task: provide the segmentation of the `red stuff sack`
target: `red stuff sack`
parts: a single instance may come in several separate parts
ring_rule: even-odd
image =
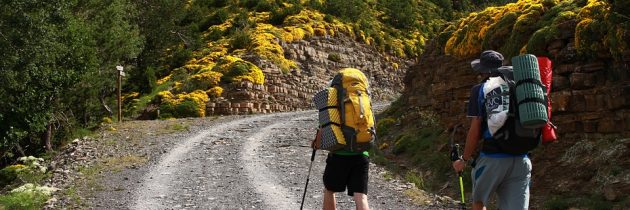
[[[546,87],[546,93],[548,106],[548,117],[549,121],[547,123],[542,129],[542,144],[553,142],[557,140],[557,137],[555,131],[556,127],[551,123],[551,117],[552,109],[550,96],[550,92],[552,80],[552,63],[550,59],[546,57],[537,57],[541,79],[541,81]]]

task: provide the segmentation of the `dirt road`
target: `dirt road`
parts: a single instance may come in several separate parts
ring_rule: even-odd
[[[100,209],[299,209],[310,162],[311,150],[308,146],[315,132],[317,115],[315,111],[298,112],[223,118],[201,123],[189,132],[170,136],[167,140],[161,140],[154,149],[162,152],[143,166],[127,168],[117,172],[106,172],[99,182],[105,187],[89,199],[89,208]],[[439,197],[430,197],[431,201],[415,202],[403,192],[412,187],[404,182],[390,178],[384,179],[385,170],[371,163],[370,168],[369,197],[371,209],[450,209],[449,201]],[[322,179],[327,151],[317,151],[304,204],[305,209],[321,209],[323,184]],[[338,209],[354,209],[354,204],[351,198],[343,193],[337,193]],[[432,204],[422,206],[424,202]]]

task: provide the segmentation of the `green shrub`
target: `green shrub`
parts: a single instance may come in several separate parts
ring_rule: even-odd
[[[249,68],[250,68],[248,64],[243,62],[234,62],[230,67],[230,68],[227,73],[224,74],[221,78],[222,81],[228,82],[232,82],[235,77],[248,74],[249,72]]]
[[[330,53],[328,56],[328,60],[336,62],[340,62],[341,60],[340,55],[337,53]]]
[[[175,107],[169,103],[163,103],[159,105],[160,114],[160,118],[165,119],[172,117],[174,117],[173,114],[175,110]]]
[[[181,81],[186,80],[189,76],[188,70],[184,67],[181,67],[173,69],[171,75],[172,75],[171,78],[172,81]]]
[[[17,164],[19,165],[11,165],[6,167],[1,170],[0,171],[0,188],[2,188],[9,184],[13,183],[13,181],[17,179],[17,172],[16,170],[23,168],[27,167],[26,166]]]
[[[329,23],[333,23],[334,19],[334,17],[332,15],[328,14],[327,13],[324,17],[324,21],[325,21]]]
[[[209,6],[214,7],[224,7],[228,4],[230,0],[210,0],[209,2]]]
[[[233,37],[230,43],[231,47],[231,50],[240,49],[249,49],[253,41],[250,34],[247,31],[243,30],[238,30],[232,35]]]
[[[200,29],[206,29],[213,25],[216,25],[221,24],[228,20],[229,18],[229,13],[226,8],[222,8],[215,11],[212,16],[207,17],[207,19],[201,24]]]
[[[258,0],[240,0],[239,3],[240,6],[243,7],[250,9],[252,9],[256,7],[258,3]],[[265,0],[261,0],[263,1]]]
[[[240,30],[245,30],[249,28],[255,28],[256,24],[256,22],[252,20],[249,19],[249,15],[247,11],[243,11],[237,15],[233,20],[233,24],[231,30],[232,32]]]
[[[377,124],[376,129],[377,127],[377,134],[381,136],[387,135],[389,133],[390,129],[396,122],[396,120],[395,119],[391,117],[388,117],[378,121]]]
[[[18,178],[24,183],[38,183],[42,181],[47,176],[46,172],[47,168],[41,164],[45,161],[41,158],[37,158],[32,156],[22,157],[17,160],[23,163],[25,167],[16,169],[17,174],[17,178]]]
[[[225,32],[218,28],[211,28],[205,37],[207,40],[212,41],[216,41],[222,38]]]
[[[257,6],[256,4],[255,9],[257,12],[270,12],[275,10],[279,7],[276,4],[271,2],[267,0],[253,0],[257,2]]]
[[[198,104],[191,100],[185,100],[179,104],[175,107],[176,117],[180,118],[191,117],[201,117],[198,111],[199,109]]]
[[[304,8],[299,4],[295,4],[291,7],[279,8],[271,11],[269,22],[274,25],[279,25],[283,24],[285,19],[289,16],[298,14]]]

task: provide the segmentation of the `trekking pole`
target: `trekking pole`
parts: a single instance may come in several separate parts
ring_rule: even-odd
[[[461,201],[460,206],[461,204],[462,209],[466,209],[465,198],[464,190],[463,179],[463,172],[458,172],[459,180],[460,189],[461,195]],[[459,150],[459,145],[457,144],[455,144],[455,147],[458,152]]]
[[[311,171],[315,156],[316,152],[316,149],[313,149],[311,158],[311,162],[310,164],[308,173],[305,187],[301,203],[300,210],[304,209],[303,208],[304,201],[307,190],[308,185],[310,177],[310,175]]]
[[[459,156],[460,145],[454,143],[454,136],[457,129],[459,125],[456,125],[453,129],[451,136],[451,153],[450,155],[451,161],[456,161],[462,158]],[[460,191],[461,195],[461,201],[460,206],[461,204],[462,209],[466,209],[466,207],[463,180],[463,172],[458,172],[459,184]]]

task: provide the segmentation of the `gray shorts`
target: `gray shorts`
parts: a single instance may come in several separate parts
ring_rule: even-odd
[[[482,156],[477,159],[477,163],[472,172],[473,196],[473,202],[482,202],[487,206],[489,198],[493,192],[497,193],[499,209],[505,210],[524,209],[528,209],[529,203],[529,193],[532,165],[528,157],[515,156],[495,157]]]

